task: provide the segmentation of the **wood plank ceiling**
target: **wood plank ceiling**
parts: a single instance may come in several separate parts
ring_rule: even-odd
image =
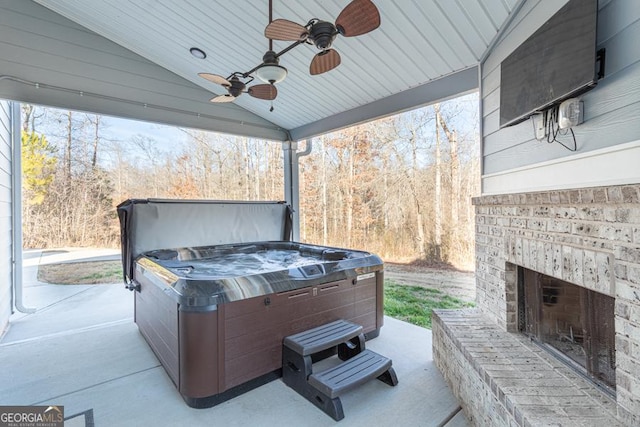
[[[374,0],[381,13],[381,27],[373,32],[354,38],[338,37],[332,45],[342,56],[341,66],[329,72],[314,76],[309,75],[309,62],[318,51],[313,45],[301,45],[281,57],[280,63],[289,70],[287,78],[278,85],[278,97],[273,103],[274,111],[270,112],[270,102],[244,95],[235,100],[235,104],[289,130],[309,126],[338,114],[356,110],[398,94],[476,66],[520,0]],[[198,72],[208,72],[225,76],[235,71],[247,71],[262,62],[262,56],[268,48],[268,41],[264,36],[264,29],[268,22],[268,0],[35,0],[40,4],[198,85],[213,96],[223,93],[220,87],[199,77]],[[313,17],[333,22],[349,0],[300,1],[296,0],[273,0],[273,17],[287,19],[303,24]],[[208,57],[203,60],[194,58],[188,50],[195,46],[205,51]],[[290,44],[276,40],[273,47],[277,52]]]

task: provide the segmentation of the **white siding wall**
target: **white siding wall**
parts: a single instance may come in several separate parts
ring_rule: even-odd
[[[606,75],[593,90],[584,95],[585,123],[575,128],[578,149],[577,153],[570,152],[557,143],[551,144],[534,140],[532,123],[528,121],[503,129],[499,129],[500,63],[550,17],[564,5],[567,1],[545,0],[528,0],[503,37],[482,65],[482,80],[481,84],[483,119],[483,194],[490,194],[630,183],[640,182],[640,168],[635,167],[640,159],[640,90],[640,1],[624,0],[600,0],[598,22],[598,48],[606,47]],[[571,141],[565,137],[563,141]]]
[[[11,124],[10,103],[0,100],[0,336],[7,326],[11,310],[12,300],[11,296],[12,282],[12,234],[11,173]]]

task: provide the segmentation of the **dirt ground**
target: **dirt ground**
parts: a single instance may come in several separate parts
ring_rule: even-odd
[[[476,289],[475,286],[475,276],[474,272],[466,272],[453,269],[428,267],[408,264],[400,264],[385,262],[385,278],[401,284],[412,285],[437,289],[450,295],[459,298],[464,301],[475,302]]]

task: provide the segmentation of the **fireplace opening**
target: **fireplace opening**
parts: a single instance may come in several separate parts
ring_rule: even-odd
[[[615,347],[614,298],[522,267],[518,267],[518,322],[519,330],[566,363],[611,393],[615,393]]]

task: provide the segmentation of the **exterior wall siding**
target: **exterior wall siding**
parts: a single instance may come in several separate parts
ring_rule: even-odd
[[[577,155],[640,140],[640,122],[636,119],[640,113],[640,46],[637,42],[640,37],[640,2],[621,0],[599,1],[597,48],[606,48],[606,69],[605,76],[594,89],[581,96],[584,102],[585,122],[574,129],[578,147]],[[549,144],[534,139],[532,124],[528,121],[503,129],[499,129],[500,64],[508,55],[566,2],[552,2],[540,0],[526,2],[519,14],[482,66],[481,96],[482,100],[483,174],[493,174],[557,159],[565,158],[575,155],[557,143]],[[605,180],[607,166],[614,166],[605,163],[599,172]],[[562,138],[565,143],[570,143],[570,135]]]
[[[12,213],[11,190],[12,183],[11,172],[12,147],[11,120],[10,102],[0,100],[0,255],[0,336],[7,327],[12,307]]]

